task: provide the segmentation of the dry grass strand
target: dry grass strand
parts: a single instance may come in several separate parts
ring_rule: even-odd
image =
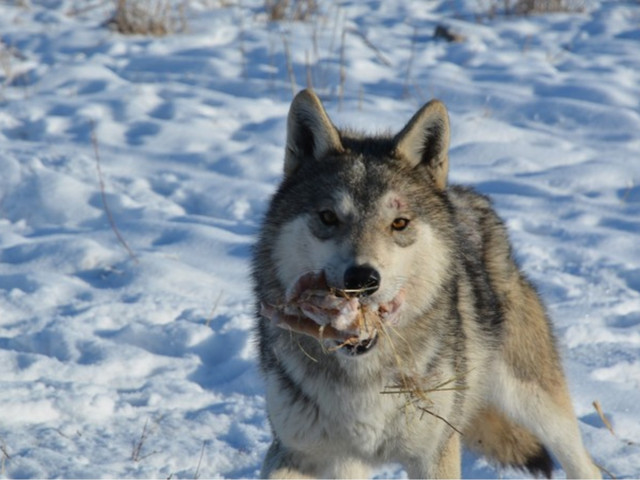
[[[281,21],[285,20],[294,21],[307,21],[316,13],[318,6],[316,0],[265,0],[265,8],[270,21]]]
[[[548,13],[576,12],[580,12],[584,10],[584,2],[573,0],[518,0],[514,5],[512,13],[524,15]]]
[[[120,243],[125,249],[135,264],[139,264],[139,259],[127,243],[117,227],[112,213],[109,207],[106,196],[104,179],[102,173],[98,142],[94,123],[91,122],[91,140],[94,152],[96,163],[96,168],[98,176],[101,196],[101,198],[105,212],[111,228]]]
[[[161,36],[186,30],[186,0],[179,3],[169,0],[117,0],[116,7],[113,17],[106,23],[109,27],[125,35],[146,35]]]
[[[155,450],[149,453],[143,455],[142,452],[143,447],[149,436],[151,432],[148,425],[148,418],[145,422],[142,432],[137,442],[134,442],[132,450],[131,460],[137,463],[159,452],[155,451]]]
[[[612,435],[616,436],[616,434],[611,424],[605,415],[602,409],[600,402],[598,400],[594,400],[592,404],[597,413],[605,426],[610,432]]]
[[[0,444],[0,452],[2,453],[2,457],[0,461],[0,475],[5,478],[6,472],[6,465],[7,461],[11,459],[11,455],[8,453],[8,449],[3,439],[2,444]]]

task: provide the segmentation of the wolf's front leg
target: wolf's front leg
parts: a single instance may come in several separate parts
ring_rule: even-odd
[[[314,464],[302,455],[288,450],[282,444],[277,438],[273,440],[264,460],[261,472],[261,478],[270,479],[293,479],[316,478],[319,476]]]
[[[602,478],[600,472],[583,446],[577,421],[573,409],[569,393],[560,368],[556,369],[556,381],[553,389],[541,383],[525,382],[515,377],[507,366],[502,366],[502,373],[495,376],[498,380],[498,387],[493,390],[501,394],[494,395],[497,405],[509,416],[518,423],[531,431],[556,457],[565,471],[567,478],[596,479]]]
[[[461,464],[460,441],[460,435],[457,433],[452,433],[439,456],[436,469],[436,478],[461,478]]]
[[[371,471],[370,466],[355,458],[346,457],[344,458],[332,458],[323,469],[321,474],[322,478],[351,479],[360,479],[369,478]]]
[[[432,450],[426,451],[424,455],[409,461],[405,463],[406,468],[409,478],[429,478],[438,479],[461,478],[460,434],[454,432],[439,447]]]
[[[359,459],[347,456],[343,457],[328,456],[324,459],[310,458],[304,454],[286,449],[276,438],[272,443],[265,458],[261,473],[262,478],[280,479],[325,478],[356,479],[368,478],[370,474],[370,467]]]

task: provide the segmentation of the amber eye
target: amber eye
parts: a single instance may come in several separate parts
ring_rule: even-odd
[[[339,222],[337,215],[333,211],[329,210],[324,210],[320,212],[319,213],[319,217],[322,223],[327,226],[334,226],[338,224]]]
[[[410,222],[410,220],[406,218],[399,217],[399,218],[394,219],[391,225],[392,230],[396,231],[400,231],[405,230],[408,226]]]

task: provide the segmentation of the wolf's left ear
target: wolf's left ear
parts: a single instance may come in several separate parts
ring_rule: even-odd
[[[396,151],[399,156],[413,167],[420,165],[426,166],[430,175],[438,188],[442,190],[446,187],[448,171],[448,152],[450,135],[448,114],[445,105],[437,100],[432,100],[421,108],[401,131],[395,136]]]
[[[343,150],[339,134],[329,118],[320,100],[311,90],[305,89],[298,93],[291,104],[287,122],[287,136],[284,171],[286,176],[292,174],[299,166],[302,161],[310,158],[319,160],[332,151],[339,152]]]

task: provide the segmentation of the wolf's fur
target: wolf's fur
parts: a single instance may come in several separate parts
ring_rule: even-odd
[[[402,292],[404,300],[396,323],[382,326],[377,344],[364,355],[350,355],[343,349],[330,351],[314,338],[287,331],[258,316],[257,327],[262,367],[266,380],[267,407],[274,438],[261,470],[264,477],[365,477],[371,467],[386,462],[401,462],[411,477],[460,477],[460,442],[497,463],[551,476],[550,450],[570,477],[599,477],[599,472],[583,447],[548,318],[539,296],[515,264],[505,228],[487,198],[468,188],[447,185],[449,126],[445,105],[435,100],[424,106],[397,135],[369,137],[335,129],[316,95],[304,90],[294,99],[289,115],[283,180],[270,205],[254,255],[253,280],[258,304],[282,305],[287,289],[305,272],[323,271],[330,286],[343,287],[347,267],[365,265],[375,268],[381,277],[378,291],[360,301],[374,306],[388,302]],[[329,209],[338,220],[330,226],[322,222],[318,214]],[[398,218],[410,220],[407,229],[394,229],[389,226]]]

